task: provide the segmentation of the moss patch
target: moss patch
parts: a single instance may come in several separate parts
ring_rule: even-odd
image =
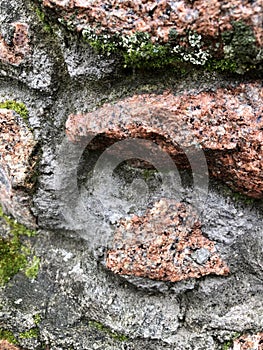
[[[222,350],[228,350],[232,349],[234,341],[241,336],[241,333],[236,332],[230,340],[226,342],[222,345]]]
[[[47,33],[52,33],[52,29],[51,25],[50,25],[46,15],[41,8],[37,7],[38,6],[33,6],[33,9],[37,16],[40,22],[42,22],[43,26],[43,30]]]
[[[112,338],[116,340],[124,342],[124,341],[128,341],[129,339],[128,337],[122,334],[121,334],[114,332],[110,329],[101,323],[96,321],[89,321],[88,324],[89,326],[109,335]]]
[[[32,260],[29,265],[30,266],[27,266],[25,270],[25,274],[28,278],[33,279],[35,279],[37,277],[39,269],[40,261],[39,257],[33,256]]]
[[[23,332],[19,334],[19,338],[24,339],[38,338],[39,336],[39,329],[36,327],[34,327],[27,331]]]
[[[18,342],[14,335],[13,334],[13,333],[7,330],[0,329],[0,339],[3,340],[7,340],[9,343],[14,344],[18,344]]]
[[[0,216],[4,223],[7,227],[8,233],[8,237],[0,237],[0,285],[7,283],[12,277],[20,271],[24,271],[27,277],[31,278],[35,278],[38,272],[40,259],[36,257],[31,255],[30,245],[30,241],[24,237],[30,237],[35,236],[36,232],[28,229],[24,226],[4,214],[2,209],[0,206]],[[22,244],[22,240],[24,241]]]
[[[41,323],[42,318],[40,314],[38,313],[39,314],[35,314],[33,317],[35,325],[39,325],[40,321]]]
[[[241,74],[248,70],[255,68],[255,64],[263,60],[263,54],[256,45],[256,41],[253,30],[248,26],[241,21],[236,22],[232,22],[233,29],[229,31],[224,32],[222,35],[224,46],[223,48],[224,52],[224,56],[226,60],[230,60],[236,63],[238,72],[239,70]]]
[[[121,55],[123,59],[123,64],[125,68],[134,68],[143,69],[162,68],[166,66],[174,66],[180,69],[180,64],[188,63],[201,66],[204,66],[210,56],[207,50],[201,48],[202,44],[202,36],[190,31],[186,39],[179,38],[175,30],[170,30],[170,39],[168,43],[153,43],[149,34],[142,32],[137,32],[129,36],[121,36],[120,34],[110,35],[105,33],[97,35],[94,29],[90,27],[83,29],[82,34],[84,38],[95,50],[108,56],[115,54]],[[181,41],[187,41],[188,45],[181,45]]]
[[[124,67],[144,69],[161,68],[168,66],[173,66],[180,70],[180,66],[185,63],[195,66],[203,66],[209,69],[242,73],[255,68],[258,63],[262,62],[263,56],[260,50],[256,45],[256,41],[252,28],[241,22],[232,22],[232,30],[224,32],[220,38],[217,38],[217,45],[211,41],[213,39],[204,38],[192,30],[183,36],[178,35],[175,29],[171,29],[169,35],[169,41],[166,43],[153,43],[149,34],[142,32],[137,32],[129,36],[123,36],[117,33],[113,35],[105,33],[97,34],[94,28],[90,27],[85,28],[82,32],[84,38],[97,52],[102,53],[108,56],[115,54],[122,56]],[[65,23],[69,30],[74,30]]]
[[[18,114],[27,122],[28,122],[28,119],[29,115],[28,110],[25,105],[24,103],[15,101],[16,100],[8,100],[0,103],[0,108],[12,110],[16,112]]]

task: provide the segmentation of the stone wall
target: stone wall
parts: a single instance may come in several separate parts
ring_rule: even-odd
[[[26,0],[22,2],[1,0],[0,9],[0,204],[0,349],[49,350],[68,349],[152,349],[227,350],[263,349],[262,299],[263,261],[263,85],[263,6],[262,1],[152,1]]]

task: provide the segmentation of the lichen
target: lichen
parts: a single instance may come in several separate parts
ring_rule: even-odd
[[[180,65],[187,63],[195,66],[204,67],[210,70],[228,71],[242,74],[247,71],[256,68],[256,64],[262,61],[263,52],[256,45],[256,40],[252,29],[248,26],[241,22],[232,22],[233,29],[223,33],[221,38],[218,38],[218,45],[213,45],[200,35],[195,32],[190,30],[186,36],[179,36],[175,29],[171,29],[169,35],[169,41],[165,43],[161,42],[153,42],[149,34],[144,32],[137,32],[129,36],[123,36],[117,33],[113,35],[106,33],[96,34],[95,28],[89,27],[85,28],[82,32],[84,39],[98,52],[109,56],[115,54],[122,56],[124,68],[135,68],[144,69],[161,68],[171,66],[180,69]],[[64,21],[68,29],[74,30]],[[222,42],[223,50],[220,55],[221,46],[220,42]]]
[[[16,100],[7,100],[3,102],[0,102],[0,108],[3,109],[7,109],[15,111],[18,114],[27,122],[28,122],[29,114],[28,110],[24,103],[15,101]]]
[[[124,26],[114,27],[108,23],[103,25],[95,19],[100,18],[100,11],[103,11],[102,17],[109,15],[108,20],[114,11],[111,6],[102,10],[95,6],[93,11],[84,18],[78,11],[78,5],[74,9],[67,4],[57,5],[58,15],[57,21],[71,32],[81,34],[85,41],[99,53],[108,56],[115,55],[121,58],[124,68],[141,69],[171,68],[180,71],[184,68],[184,64],[199,68],[199,67],[211,70],[226,71],[242,74],[248,71],[262,69],[263,51],[258,46],[253,27],[240,21],[231,21],[232,29],[224,32],[219,29],[212,31],[213,35],[209,35],[207,31],[198,29],[193,21],[185,27],[174,23],[174,27],[169,30],[163,22],[157,31],[147,28],[148,32],[138,31],[138,27],[133,27],[130,22]],[[45,7],[55,8],[54,4],[49,1],[38,12],[38,17],[45,22]],[[146,15],[132,12],[131,17],[127,14],[129,20],[134,17],[139,18]],[[169,18],[169,12],[164,16]],[[144,20],[147,24],[149,18]],[[127,31],[127,28],[134,28]],[[115,9],[119,9],[118,4]]]
[[[98,330],[109,335],[110,337],[114,339],[122,342],[127,341],[130,339],[126,336],[113,331],[101,323],[96,321],[89,321],[88,324],[89,326]]]
[[[0,254],[1,258],[0,263],[0,285],[4,285],[6,283],[16,274],[20,271],[24,272],[28,278],[35,278],[37,275],[39,267],[39,259],[35,256],[32,257],[29,241],[25,241],[25,237],[30,237],[35,236],[36,232],[27,228],[23,225],[12,219],[3,213],[1,206],[0,209],[0,217],[3,221],[7,228],[7,237],[0,237]]]
[[[108,56],[115,54],[121,54],[123,58],[123,66],[126,68],[161,68],[167,66],[177,66],[181,63],[188,63],[200,66],[204,66],[210,56],[208,50],[202,49],[203,42],[202,40],[202,36],[190,31],[187,39],[188,45],[180,45],[180,39],[175,30],[170,30],[170,40],[166,43],[153,42],[149,34],[144,32],[136,32],[132,35],[128,36],[123,36],[119,34],[112,35],[105,33],[97,35],[93,28],[87,27],[81,32],[84,38],[95,50]]]

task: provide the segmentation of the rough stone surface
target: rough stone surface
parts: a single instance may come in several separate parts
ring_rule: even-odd
[[[24,23],[18,23],[20,22],[12,24],[14,33],[10,44],[6,42],[3,37],[0,37],[0,59],[15,65],[20,64],[30,51],[28,35],[28,25]]]
[[[241,337],[234,341],[234,345],[233,350],[247,350],[251,349],[262,350],[263,348],[263,333],[257,333],[259,334],[249,335],[245,335]]]
[[[113,249],[107,252],[107,262],[106,266],[114,272],[119,274],[141,276],[159,280],[175,282],[189,278],[199,278],[207,274],[227,275],[229,272],[227,265],[221,260],[216,251],[214,243],[210,241],[202,235],[199,221],[191,224],[188,219],[190,207],[188,208],[182,203],[178,203],[173,200],[162,199],[146,212],[144,217],[133,216],[130,220],[122,221],[116,231],[114,238]]]
[[[64,67],[59,67],[58,63],[60,61],[58,49],[54,52],[50,51],[47,39],[43,34],[42,26],[37,22],[35,13],[32,10],[32,3],[25,1],[19,3],[15,1],[11,1],[3,0],[0,5],[0,21],[1,25],[0,32],[0,76],[7,78],[11,78],[27,84],[31,88],[43,91],[53,91],[56,87],[57,81],[57,77]]]
[[[184,71],[178,66],[157,70],[124,70],[122,63],[112,56],[103,56],[92,50],[73,26],[88,24],[72,16],[65,25],[56,20],[71,14],[67,7],[70,1],[45,2],[45,7],[38,1],[1,0],[0,5],[1,48],[11,50],[15,32],[14,23],[24,23],[28,31],[27,37],[30,50],[19,63],[0,59],[0,101],[12,100],[24,102],[29,112],[28,123],[40,150],[41,157],[35,191],[30,193],[31,207],[39,228],[38,235],[28,239],[27,249],[40,260],[38,275],[33,279],[28,278],[22,270],[0,289],[0,334],[11,333],[22,350],[136,350],[146,348],[152,350],[221,350],[230,344],[242,345],[236,338],[238,333],[249,343],[248,334],[256,336],[262,333],[262,304],[263,286],[262,254],[263,241],[262,166],[260,160],[262,149],[262,70],[246,72],[261,62],[261,51],[260,1],[227,2],[182,1],[172,2],[177,9],[171,16],[177,16],[180,45],[182,39],[198,54],[200,46],[199,35],[205,51],[208,42],[219,46],[214,51],[236,61],[250,50],[244,76],[186,65]],[[154,116],[160,133],[162,122],[172,113],[178,136],[182,126],[190,128],[191,138],[182,137],[180,141],[202,140],[211,171],[210,183],[205,195],[205,200],[196,220],[202,224],[195,231],[201,242],[209,245],[192,254],[193,265],[208,264],[209,246],[228,267],[230,272],[226,275],[211,274],[175,282],[152,279],[148,277],[115,274],[106,267],[107,253],[114,248],[114,234],[120,231],[120,222],[128,223],[136,215],[140,221],[161,198],[177,199],[172,188],[162,192],[162,180],[157,172],[146,162],[122,164],[107,177],[107,163],[95,179],[93,172],[108,146],[132,136],[144,137],[153,144],[158,143],[162,146],[162,154],[169,152],[176,163],[185,184],[177,190],[182,194],[184,206],[191,205],[192,186],[186,158],[170,139],[171,129],[167,127],[164,136],[146,133]],[[165,40],[165,28],[158,16],[169,2],[158,2],[157,7],[150,9],[149,24],[154,18],[160,29],[160,40]],[[81,133],[74,121],[84,123],[90,120],[87,130],[95,131],[93,143],[83,146]],[[117,15],[129,6],[135,9],[127,15],[137,21],[136,2],[120,2],[123,6]],[[183,29],[184,14],[191,14],[198,8],[198,18]],[[94,2],[94,20],[100,12],[110,19],[113,12],[96,7],[100,2]],[[17,163],[9,158],[19,189],[22,177],[18,176]],[[9,235],[0,219],[0,233],[3,242]],[[140,17],[146,20],[147,2],[143,2]],[[67,123],[75,133],[68,133],[74,141],[70,143],[65,132]],[[244,196],[222,185],[222,181],[248,195]],[[210,25],[219,21],[212,16],[220,14],[223,27]],[[73,3],[82,8],[86,14],[87,1]],[[141,122],[135,127],[127,128],[130,119]],[[218,28],[224,28],[225,39],[216,35]],[[8,148],[1,142],[1,154],[7,155]],[[133,33],[134,28],[126,21],[127,33]],[[199,31],[194,36],[190,29],[193,25]],[[65,193],[64,202],[60,196],[61,188]],[[159,33],[153,25],[151,34]],[[14,147],[13,137],[8,150]],[[225,176],[217,172],[224,169]],[[116,111],[115,116],[105,115]],[[241,45],[243,38],[248,45]],[[103,129],[108,135],[101,135]],[[65,146],[61,155],[61,145]]]
[[[262,54],[263,34],[262,27],[263,19],[262,15],[263,9],[262,1],[245,1],[237,0],[229,2],[214,0],[208,2],[204,0],[192,1],[151,1],[105,1],[60,1],[46,0],[42,2],[42,7],[52,19],[56,18],[58,22],[70,31],[79,33],[97,51],[112,57],[122,57],[124,67],[141,68],[167,66],[175,66],[187,64],[210,67],[212,66],[222,70],[227,69],[241,74],[252,69],[262,69],[263,58]]]
[[[31,132],[23,119],[13,111],[5,109],[0,109],[0,152],[1,156],[0,161],[0,168],[1,176],[0,187],[1,191],[0,196],[0,201],[7,213],[11,214],[19,221],[29,226],[34,226],[35,220],[32,215],[29,208],[30,197],[28,193],[32,189],[33,185],[31,179],[34,174],[34,168],[37,160],[33,153],[36,145],[32,132]]]
[[[19,350],[20,348],[9,343],[8,341],[4,340],[0,340],[0,350]]]
[[[263,8],[261,1],[243,1],[237,0],[229,2],[225,2],[214,0],[208,2],[204,0],[192,1],[161,1],[157,2],[152,0],[143,2],[139,1],[102,1],[98,0],[94,1],[85,0],[77,1],[44,0],[43,5],[55,10],[58,16],[62,16],[67,20],[71,20],[71,24],[75,24],[78,30],[82,30],[85,26],[90,25],[95,28],[97,32],[109,31],[113,34],[117,32],[130,35],[138,31],[146,32],[152,34],[154,42],[160,40],[168,41],[169,32],[172,28],[180,34],[184,34],[190,29],[206,36],[217,37],[223,32],[232,28],[231,22],[243,20],[247,24],[251,25],[257,38],[259,45],[263,44],[262,16]]]
[[[206,155],[209,169],[212,175],[223,180],[233,188],[255,198],[263,198],[263,174],[262,170],[263,162],[263,151],[262,147],[263,133],[262,104],[263,90],[260,82],[251,84],[242,84],[234,90],[219,89],[215,92],[206,92],[195,95],[189,94],[178,96],[168,92],[161,95],[136,95],[112,106],[108,104],[96,111],[85,115],[71,115],[67,122],[67,134],[73,142],[93,133],[105,135],[106,138],[116,140],[131,137],[152,139],[171,155],[178,165],[185,166],[185,159],[179,146],[189,147],[196,144],[203,149]],[[100,145],[104,142],[100,140]]]

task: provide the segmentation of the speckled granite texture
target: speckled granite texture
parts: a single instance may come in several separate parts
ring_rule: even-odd
[[[244,1],[238,0],[232,1],[206,0],[190,1],[186,0],[178,1],[102,1],[66,1],[44,0],[41,7],[52,17],[71,31],[80,33],[83,37],[96,51],[110,56],[116,54],[123,58],[125,67],[158,67],[170,65],[175,66],[186,64],[210,67],[242,73],[252,69],[262,69],[263,21],[263,5],[261,0],[253,1]]]
[[[153,41],[168,41],[169,37],[169,33],[172,28],[180,34],[186,34],[189,29],[203,35],[213,37],[218,37],[222,32],[232,29],[231,21],[243,21],[252,27],[259,45],[263,45],[263,39],[262,18],[263,8],[262,1],[247,1],[236,0],[231,2],[227,1],[212,0],[208,1],[203,0],[193,1],[171,1],[167,0],[157,1],[113,1],[109,0],[105,1],[75,0],[64,1],[56,0],[44,0],[43,5],[53,9],[60,16],[72,21],[78,30],[85,28],[85,25],[91,25],[99,33],[104,31],[108,31],[113,34],[117,32],[130,35],[138,31],[146,32],[151,34]]]
[[[204,92],[195,95],[186,93],[181,96],[176,96],[168,91],[161,95],[148,94],[134,96],[112,105],[107,104],[96,111],[85,115],[71,115],[67,122],[67,134],[71,140],[79,140],[83,137],[92,133],[105,135],[109,139],[118,140],[128,137],[139,137],[153,140],[172,156],[178,165],[185,166],[185,160],[178,145],[189,147],[196,143],[204,150],[211,175],[222,180],[233,188],[255,198],[263,198],[263,176],[262,167],[263,151],[262,147],[263,135],[262,101],[263,97],[263,89],[260,82],[249,84],[242,84],[234,89],[219,89],[214,92]]]
[[[192,215],[193,209],[177,202],[173,200],[162,199],[146,212],[144,217],[133,216],[131,219],[121,221],[116,231],[114,238],[113,249],[107,252],[107,261],[106,266],[114,272],[119,274],[139,276],[154,279],[174,282],[190,278],[199,278],[207,274],[226,275],[230,272],[227,265],[222,261],[216,251],[214,243],[203,236],[200,228],[200,224],[197,220],[193,225],[189,223],[188,216]]]
[[[262,350],[263,348],[263,333],[257,333],[259,334],[251,335],[245,335],[241,337],[234,341],[234,345],[233,350],[251,350],[249,349]]]
[[[14,345],[9,343],[8,341],[4,340],[0,340],[0,350],[17,350],[22,349]]]
[[[261,350],[263,323],[263,272],[262,268],[263,226],[263,185],[262,162],[263,153],[262,84],[263,61],[262,46],[262,0],[206,1],[172,1],[0,0],[0,104],[10,109],[0,110],[0,202],[4,213],[0,219],[0,280],[4,283],[0,288],[0,348],[31,350],[246,350]],[[36,229],[34,235],[14,220]],[[29,270],[22,266],[33,257]],[[121,143],[137,147],[123,149]],[[179,176],[174,182],[170,170]]]
[[[34,173],[34,167],[36,163],[36,158],[33,153],[36,145],[33,135],[26,123],[21,117],[12,110],[0,109],[0,152],[1,156],[0,161],[0,172],[1,176],[0,181],[0,201],[6,211],[17,218],[21,222],[31,227],[35,225],[35,220],[29,209],[30,196],[28,193],[32,189],[33,185],[31,178]]]
[[[28,34],[28,25],[25,23],[21,23],[17,22],[11,24],[10,28],[9,39],[7,35],[7,37],[0,36],[0,59],[13,65],[17,65],[21,63],[26,56],[30,53],[30,50]]]

